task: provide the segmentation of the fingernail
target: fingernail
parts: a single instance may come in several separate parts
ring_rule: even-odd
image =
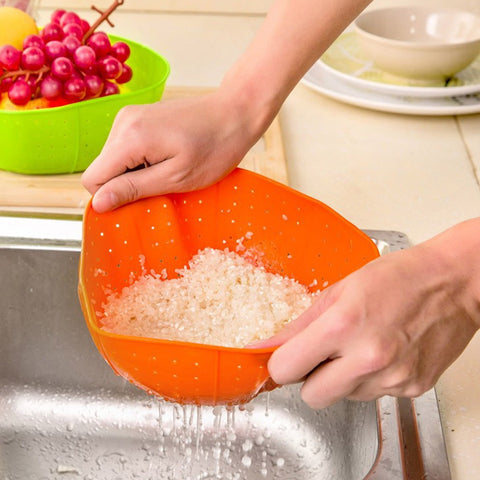
[[[254,341],[246,345],[244,348],[255,349],[269,348],[273,346],[275,346],[267,339],[263,339],[265,340],[260,340]]]
[[[100,191],[95,194],[92,201],[92,206],[94,210],[98,213],[103,213],[114,209],[118,204],[118,199],[116,194],[112,192],[104,192],[100,190]]]

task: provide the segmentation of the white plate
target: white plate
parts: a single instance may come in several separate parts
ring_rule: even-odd
[[[456,115],[480,113],[480,93],[462,96],[448,97],[409,97],[395,96],[359,88],[333,75],[317,62],[307,73],[301,81],[306,86],[329,97],[349,104],[374,110],[396,113],[437,116],[444,115]]]
[[[373,62],[364,55],[358,42],[355,31],[348,31],[340,35],[336,40],[318,61],[327,70],[333,75],[357,87],[391,95],[418,97],[448,97],[466,95],[480,91],[480,56],[470,65],[450,80],[447,85],[438,82],[422,83],[412,79],[398,77],[383,71],[374,66]]]

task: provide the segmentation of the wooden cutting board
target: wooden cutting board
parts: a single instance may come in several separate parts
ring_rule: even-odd
[[[0,210],[5,211],[81,214],[91,195],[82,186],[80,180],[81,174],[49,175],[22,175],[4,171],[0,171]],[[272,178],[284,184],[288,184],[286,163],[280,125],[277,117],[260,140],[247,154],[241,162],[240,166]],[[198,87],[166,87],[163,98],[167,99],[182,98],[202,94],[212,90],[208,88]]]

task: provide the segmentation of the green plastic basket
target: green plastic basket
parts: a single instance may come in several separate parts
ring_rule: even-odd
[[[128,91],[120,94],[85,101],[58,107],[33,110],[0,110],[0,169],[26,174],[54,174],[80,172],[85,170],[100,152],[106,140],[117,112],[126,105],[151,103],[161,99],[170,70],[169,63],[152,49],[127,39],[111,35],[111,42],[124,41],[130,46],[131,54],[127,62],[133,71],[132,80],[126,85]]]

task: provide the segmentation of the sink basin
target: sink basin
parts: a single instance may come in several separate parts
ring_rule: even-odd
[[[303,404],[298,394],[298,386],[290,386],[262,394],[244,407],[201,407],[172,404],[148,395],[114,374],[95,348],[82,315],[77,296],[77,273],[80,241],[13,237],[0,230],[0,452],[0,478],[7,480],[81,479],[85,480],[156,479],[233,479],[362,480],[451,479],[449,471],[434,389],[415,400],[398,400],[388,397],[366,403],[343,401],[325,410],[313,411]],[[407,240],[400,233],[368,232],[382,250],[402,248]]]

